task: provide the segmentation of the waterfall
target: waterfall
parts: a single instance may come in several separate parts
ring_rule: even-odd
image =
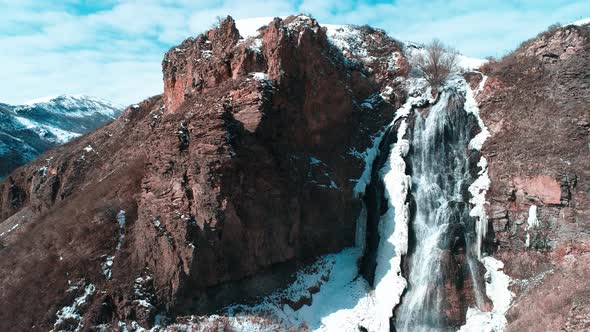
[[[487,225],[485,214],[485,194],[489,187],[486,161],[478,152],[489,134],[480,117],[478,107],[467,82],[460,76],[449,82],[437,101],[432,99],[425,80],[408,79],[408,100],[397,110],[393,121],[373,139],[373,145],[365,153],[367,163],[354,194],[363,198],[361,212],[357,220],[355,247],[321,257],[308,269],[297,273],[296,280],[290,286],[262,299],[256,305],[236,304],[224,309],[232,330],[241,331],[279,330],[401,332],[406,331],[502,331],[507,323],[505,315],[510,306],[512,295],[509,290],[510,278],[503,273],[503,263],[489,256],[481,258],[481,244]],[[313,300],[296,310],[285,304],[285,298],[295,301],[308,297]],[[277,325],[266,325],[259,317],[274,317]],[[211,316],[212,323],[220,316]]]
[[[478,307],[484,307],[484,296],[479,286],[481,280],[478,257],[478,234],[476,230],[476,221],[470,214],[469,187],[474,181],[468,146],[478,127],[478,119],[466,110],[466,90],[460,88],[467,84],[462,80],[445,88],[436,104],[428,109],[413,109],[413,127],[409,130],[410,152],[406,158],[412,178],[410,197],[414,207],[410,224],[410,246],[407,259],[407,270],[408,288],[396,313],[395,331],[448,331],[459,327],[465,316],[467,306],[457,312],[456,304],[449,303],[454,299]]]

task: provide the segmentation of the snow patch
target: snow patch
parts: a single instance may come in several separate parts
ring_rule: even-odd
[[[369,63],[375,59],[368,55],[367,46],[358,28],[348,25],[341,25],[325,24],[321,25],[327,29],[327,33],[328,41],[341,51],[344,54],[349,54],[360,59],[361,61]]]
[[[382,130],[382,131],[372,138],[371,137],[372,146],[368,148],[363,152],[361,153],[355,150],[349,153],[361,158],[364,159],[365,166],[363,172],[358,180],[356,180],[356,184],[353,189],[353,193],[355,197],[361,197],[365,192],[367,185],[370,183],[371,177],[372,166],[374,161],[379,153],[379,146],[386,131]]]
[[[526,235],[525,244],[527,248],[530,247],[530,238],[531,240],[529,229],[538,227],[539,223],[539,221],[537,217],[537,209],[538,209],[536,205],[531,205],[529,209],[528,217],[527,222],[527,231]]]
[[[489,76],[482,74],[484,73],[480,73],[482,76],[482,78],[477,88],[474,92],[473,94],[474,96],[478,96],[483,90],[487,81],[488,77]]]
[[[254,79],[258,81],[268,81],[269,79],[268,75],[266,73],[260,72],[253,72],[251,74]]]
[[[458,331],[465,332],[497,332],[504,331],[507,321],[505,315],[510,306],[512,295],[508,288],[510,284],[510,278],[503,271],[503,263],[492,257],[481,257],[481,248],[483,239],[487,232],[488,220],[484,204],[488,204],[485,197],[491,183],[488,172],[488,166],[486,158],[482,156],[477,165],[479,169],[479,177],[469,186],[469,191],[472,196],[469,203],[474,204],[469,215],[476,218],[476,250],[478,257],[486,269],[486,294],[492,301],[494,306],[492,312],[484,312],[476,308],[469,308],[466,317],[466,324]],[[481,130],[469,143],[469,149],[481,150],[485,141],[490,135],[488,130],[479,114],[479,109],[473,93],[463,78],[462,83],[466,91],[465,111],[475,115]],[[481,92],[487,78],[484,74],[476,93]]]
[[[263,44],[263,40],[261,38],[257,38],[253,40],[252,43],[249,47],[249,49],[257,53],[261,53],[261,49]]]
[[[475,94],[470,88],[468,84],[461,78],[462,83],[461,85],[463,88],[465,96],[465,104],[464,106],[467,113],[473,114],[476,118],[481,131],[469,142],[469,148],[480,151],[484,143],[491,135],[488,129],[485,125],[480,115],[480,111],[474,96]],[[482,90],[484,85],[488,77],[484,75],[481,82],[478,88],[477,93],[481,92],[480,87]]]
[[[95,286],[92,284],[90,284],[85,287],[84,292],[81,296],[77,297],[71,305],[64,307],[57,312],[57,319],[51,332],[58,331],[63,331],[62,324],[66,324],[68,328],[73,324],[75,324],[74,330],[68,329],[68,331],[72,331],[76,332],[80,331],[84,324],[84,319],[81,313],[81,307],[86,303],[90,296],[94,294],[96,290]]]
[[[101,266],[102,270],[103,271],[101,271],[106,280],[110,280],[112,276],[112,268],[114,260],[114,256],[108,256],[102,264]]]
[[[478,178],[472,183],[468,189],[472,197],[469,202],[474,205],[469,215],[476,218],[476,253],[481,260],[481,248],[483,239],[487,232],[488,219],[485,210],[485,205],[488,204],[485,198],[487,192],[490,186],[490,179],[488,173],[487,161],[485,157],[481,156],[477,166],[479,167]],[[474,115],[480,128],[480,132],[470,140],[468,147],[473,150],[481,150],[485,141],[490,137],[490,133],[480,116],[478,105],[473,92],[463,77],[455,78],[455,83],[465,95],[465,102],[464,107],[466,112]],[[485,85],[486,76],[484,75],[481,80]]]
[[[1,237],[10,233],[16,229],[21,225],[19,224],[15,224],[15,225],[11,227],[11,228],[4,232],[0,233],[0,237]]]
[[[531,205],[529,209],[528,218],[527,220],[528,228],[535,228],[539,225],[539,221],[537,217],[537,213],[538,207],[535,205]]]
[[[507,324],[506,313],[510,307],[513,295],[508,288],[510,286],[511,280],[503,271],[504,264],[500,261],[492,257],[484,257],[481,261],[486,269],[485,280],[486,278],[486,293],[493,303],[493,310],[490,312],[483,312],[476,308],[469,308],[467,314],[466,324],[461,327],[460,332],[500,332],[504,331]]]
[[[583,19],[576,21],[570,24],[573,25],[581,26],[590,24],[590,18],[587,18]]]
[[[389,331],[389,323],[393,308],[399,303],[402,293],[408,284],[401,272],[401,257],[407,253],[408,239],[409,206],[406,202],[407,194],[411,187],[411,177],[405,174],[406,165],[404,159],[409,150],[409,141],[404,138],[407,128],[407,123],[404,116],[397,133],[397,141],[391,151],[389,160],[381,171],[385,187],[385,196],[388,200],[389,208],[385,214],[381,217],[378,228],[380,239],[376,260],[377,264],[375,271],[375,279],[380,281],[375,287],[375,316],[371,325],[366,328],[372,331]],[[411,103],[404,106],[409,110],[413,107]]]
[[[474,205],[470,212],[470,216],[476,218],[476,251],[479,259],[481,257],[481,248],[483,239],[486,235],[488,222],[487,215],[485,209],[485,205],[488,204],[485,197],[491,182],[488,173],[487,161],[485,157],[482,156],[477,165],[480,169],[478,173],[479,177],[469,186],[468,190],[472,196],[469,202]]]
[[[120,249],[124,241],[125,235],[126,216],[126,212],[124,210],[120,210],[117,214],[116,219],[119,225],[119,238],[116,250]]]

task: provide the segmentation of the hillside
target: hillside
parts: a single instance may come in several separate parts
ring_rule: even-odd
[[[312,17],[302,16],[236,22],[229,16],[216,27],[169,50],[162,61],[164,93],[127,108],[111,123],[45,153],[41,157],[13,171],[0,185],[0,302],[8,304],[0,312],[0,331],[307,331],[460,331],[587,330],[590,323],[590,286],[582,280],[590,273],[590,214],[589,177],[590,29],[585,24],[557,27],[536,36],[502,59],[489,62],[460,57],[460,68],[436,91],[409,66],[412,54],[425,51],[422,46],[396,41],[383,31],[367,27],[321,25]],[[31,135],[46,131],[47,141],[57,143],[60,137],[31,113]],[[69,124],[78,113],[58,108],[55,122]],[[78,134],[79,122],[61,130]],[[18,118],[13,130],[28,129]]]

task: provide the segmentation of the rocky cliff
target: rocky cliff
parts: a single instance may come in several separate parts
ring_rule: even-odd
[[[149,327],[164,315],[173,320],[177,315],[211,313],[224,305],[267,293],[288,282],[288,276],[299,265],[322,254],[337,251],[354,244],[356,222],[361,210],[360,199],[354,196],[355,186],[362,186],[366,151],[372,144],[371,140],[392,118],[395,110],[406,98],[400,83],[409,72],[399,44],[378,30],[359,28],[350,37],[343,30],[339,48],[327,38],[326,29],[309,17],[299,16],[273,20],[253,38],[242,39],[233,19],[228,17],[215,28],[170,50],[163,60],[164,93],[129,108],[114,122],[82,138],[51,151],[38,160],[13,172],[0,186],[1,276],[0,297],[3,303],[11,303],[0,315],[0,330],[86,329],[133,321]],[[248,287],[248,278],[266,273],[273,277],[263,284]],[[352,42],[365,44],[365,54],[355,54]]]
[[[478,99],[483,119],[492,134],[481,152],[488,159],[491,188],[488,193],[489,209],[488,250],[496,252],[505,265],[505,271],[513,279],[512,290],[516,296],[508,317],[508,331],[558,330],[577,331],[588,330],[590,318],[588,296],[590,289],[584,279],[590,272],[589,234],[590,226],[590,172],[590,31],[589,27],[571,25],[542,33],[499,61],[490,63],[482,68],[487,77]]]
[[[373,308],[362,293],[375,286],[376,249],[381,245],[379,220],[390,211],[382,193],[390,189],[382,178],[384,166],[396,159],[391,175],[411,175],[413,164],[403,164],[415,151],[411,137],[396,136],[427,116],[436,100],[413,105],[425,93],[409,87],[408,49],[379,30],[366,27],[320,26],[313,18],[302,15],[269,21],[255,36],[244,38],[230,16],[214,28],[171,49],[162,60],[164,92],[129,108],[115,122],[52,151],[9,175],[0,185],[0,301],[9,304],[0,311],[0,331],[92,331],[160,329],[167,324],[171,330],[275,330],[288,327],[274,324],[280,313],[297,313],[297,329],[315,329],[319,323],[304,319],[319,316],[322,322],[337,308]],[[583,281],[589,270],[589,173],[590,31],[586,26],[569,26],[544,32],[504,58],[463,74],[474,90],[481,118],[490,135],[481,149],[491,182],[486,198],[487,225],[482,251],[504,262],[503,270],[511,279],[512,304],[508,313],[508,330],[587,330],[589,286]],[[444,282],[444,320],[456,327],[462,325],[475,303],[472,290],[493,287],[490,266],[467,267],[466,255],[477,221],[467,218],[469,191],[461,185],[462,201],[454,203],[453,228],[444,241],[454,243],[443,256],[441,278]],[[409,257],[392,257],[390,269],[396,281],[403,280],[417,245],[411,224],[405,239]],[[384,318],[394,325],[393,306],[403,300],[404,283],[385,289],[387,296],[398,296],[384,312]],[[352,294],[353,302],[323,303],[322,292]],[[375,320],[362,321],[354,310],[340,319],[363,330]],[[466,162],[472,177],[479,176],[479,152],[472,152]],[[467,102],[457,89],[452,109],[463,110]],[[264,296],[272,296],[273,306],[253,307]],[[470,115],[468,132],[475,135],[477,119]],[[312,313],[314,302],[330,309]],[[484,297],[480,310],[489,311],[490,301]],[[463,146],[456,147],[457,155],[465,155]],[[360,220],[368,220],[366,229],[359,228]]]

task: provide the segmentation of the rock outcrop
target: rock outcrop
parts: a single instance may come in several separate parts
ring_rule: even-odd
[[[514,279],[512,289],[516,296],[508,317],[508,331],[537,330],[566,330],[579,331],[588,329],[588,313],[580,309],[587,305],[588,284],[581,281],[590,271],[588,246],[590,225],[590,183],[589,155],[590,129],[588,125],[590,113],[590,28],[570,25],[565,27],[552,29],[525,43],[513,53],[482,68],[488,76],[482,92],[477,97],[480,104],[481,116],[492,134],[481,151],[489,163],[491,187],[488,193],[490,225],[487,250],[494,250],[505,264],[505,272]]]
[[[158,324],[199,323],[199,319],[235,302],[248,303],[293,281],[293,272],[315,258],[353,245],[362,203],[357,194],[368,185],[365,199],[366,217],[374,223],[367,230],[365,256],[359,269],[371,285],[376,262],[374,250],[378,243],[378,221],[382,212],[382,183],[368,181],[377,177],[386,155],[377,156],[373,169],[366,164],[375,136],[392,121],[395,111],[406,99],[404,82],[410,70],[401,45],[381,31],[365,27],[323,27],[310,17],[302,15],[272,20],[253,37],[243,38],[230,16],[217,27],[170,50],[163,59],[164,92],[129,108],[115,122],[44,154],[41,158],[12,172],[0,185],[0,304],[0,331],[95,330],[137,330]],[[491,134],[480,153],[487,159],[491,187],[487,193],[489,225],[483,252],[499,257],[513,281],[514,303],[508,314],[508,330],[588,330],[588,284],[581,281],[590,273],[589,119],[590,89],[590,28],[569,26],[545,32],[502,59],[485,64],[480,71],[464,75],[474,89],[478,87],[480,115]],[[458,221],[451,231],[441,260],[445,298],[442,316],[449,326],[463,325],[466,310],[477,302],[472,290],[485,288],[481,277],[470,280],[469,273],[483,274],[484,270],[468,271],[466,226]],[[283,302],[295,310],[310,304],[331,271],[322,269],[318,284],[306,285],[304,297],[286,297]],[[380,149],[385,152],[393,138],[386,135]],[[219,329],[229,322],[226,316],[213,323]],[[475,166],[480,155],[472,153],[469,162]],[[467,202],[461,204],[462,215],[470,209]],[[268,317],[254,317],[264,324]]]
[[[215,28],[170,50],[163,60],[164,93],[127,109],[118,120],[94,132],[45,154],[42,158],[13,172],[0,186],[0,300],[8,305],[0,312],[0,330],[46,330],[71,326],[84,330],[126,324],[152,325],[164,315],[172,320],[181,315],[211,313],[235,300],[245,300],[270,292],[288,280],[286,276],[300,263],[353,244],[360,203],[353,190],[365,167],[363,151],[372,145],[371,138],[389,122],[405,97],[401,84],[409,71],[399,44],[377,29],[361,28],[355,29],[354,41],[367,46],[362,58],[341,43],[336,47],[327,37],[325,28],[309,17],[295,16],[284,19],[274,19],[253,38],[242,39],[230,16]],[[274,276],[252,286],[251,279],[264,274]]]

